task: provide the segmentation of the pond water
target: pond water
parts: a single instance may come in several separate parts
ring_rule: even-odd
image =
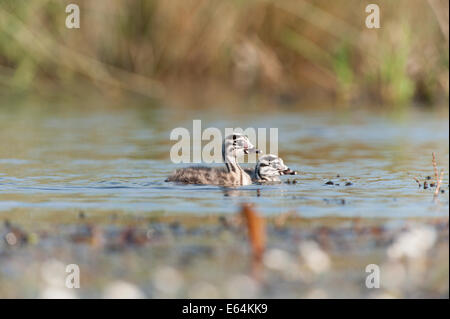
[[[48,211],[85,210],[105,211],[116,210],[129,214],[187,214],[202,215],[235,213],[240,202],[252,202],[257,204],[261,212],[268,215],[295,210],[304,217],[333,216],[389,217],[448,216],[449,126],[448,115],[415,111],[402,116],[377,115],[363,112],[300,112],[278,111],[252,112],[237,116],[235,112],[223,111],[219,119],[216,111],[190,111],[171,108],[141,108],[102,110],[91,110],[86,107],[82,110],[44,110],[40,108],[0,108],[0,212],[22,209],[37,214]],[[173,169],[187,165],[171,163],[169,155],[170,149],[175,142],[168,137],[174,127],[185,127],[192,130],[192,119],[202,119],[202,127],[233,127],[278,128],[279,140],[279,154],[288,166],[301,172],[295,184],[255,185],[229,189],[214,186],[180,185],[164,182],[166,177]],[[438,166],[445,169],[443,192],[437,203],[433,201],[433,189],[419,189],[413,177],[423,178],[434,175],[430,157],[433,151],[437,153]],[[336,185],[324,185],[330,179]],[[292,177],[283,177],[284,182]]]

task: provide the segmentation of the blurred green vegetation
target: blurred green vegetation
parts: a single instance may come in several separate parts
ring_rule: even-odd
[[[342,104],[361,101],[387,105],[410,105],[414,103],[433,105],[448,101],[449,79],[448,0],[420,0],[376,1],[381,10],[381,29],[367,29],[365,25],[367,1],[354,0],[316,1],[281,0],[277,1],[247,0],[174,0],[169,1],[131,0],[32,0],[28,1],[2,0],[0,4],[0,91],[1,95],[84,95],[86,87],[113,99],[121,95],[135,94],[153,98],[167,98],[176,92],[189,91],[191,95],[201,95],[213,83],[239,95],[259,94],[290,99],[324,97]],[[81,29],[67,29],[65,7],[70,3],[79,4],[81,11]]]

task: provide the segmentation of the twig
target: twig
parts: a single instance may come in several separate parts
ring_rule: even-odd
[[[434,171],[435,178],[436,182],[437,185],[439,177],[438,173],[438,170],[436,161],[436,157],[435,152],[432,152],[432,163]]]
[[[441,169],[439,180],[437,182],[436,188],[434,194],[434,198],[437,198],[438,197],[442,182],[444,173],[444,171],[445,170]]]

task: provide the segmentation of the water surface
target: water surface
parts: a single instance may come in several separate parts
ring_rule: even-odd
[[[446,172],[444,186],[445,194],[440,194],[438,203],[433,202],[433,190],[419,189],[412,177],[433,176],[431,154],[434,150],[438,155],[438,164],[448,172],[449,155],[449,115],[417,112],[397,117],[359,112],[338,113],[288,112],[251,113],[237,116],[231,112],[218,118],[213,111],[191,111],[160,108],[85,111],[65,110],[43,111],[37,108],[0,109],[0,211],[28,210],[31,215],[48,211],[87,210],[103,211],[114,210],[138,214],[220,214],[235,213],[237,204],[243,201],[256,203],[262,212],[269,215],[293,210],[306,217],[326,216],[405,217],[448,215],[448,176]],[[201,119],[203,127],[250,127],[263,128],[277,127],[279,131],[279,154],[290,167],[301,172],[297,184],[255,185],[229,189],[214,186],[180,185],[163,182],[172,170],[186,164],[172,164],[168,154],[174,142],[169,139],[170,130],[179,126],[192,129],[192,119]],[[329,179],[340,185],[324,185]],[[352,186],[344,186],[346,182],[351,182]]]

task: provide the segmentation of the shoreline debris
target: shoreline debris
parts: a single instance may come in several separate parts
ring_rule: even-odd
[[[439,193],[446,193],[441,188],[444,175],[444,169],[439,170],[437,166],[436,156],[436,152],[432,152],[432,163],[434,174],[434,182],[430,181],[433,179],[432,178],[431,176],[426,176],[426,177],[423,181],[423,189],[434,188],[433,199],[435,201],[436,201],[439,195]],[[417,183],[419,188],[421,188],[422,186],[420,179],[414,176],[413,178],[416,183]]]

